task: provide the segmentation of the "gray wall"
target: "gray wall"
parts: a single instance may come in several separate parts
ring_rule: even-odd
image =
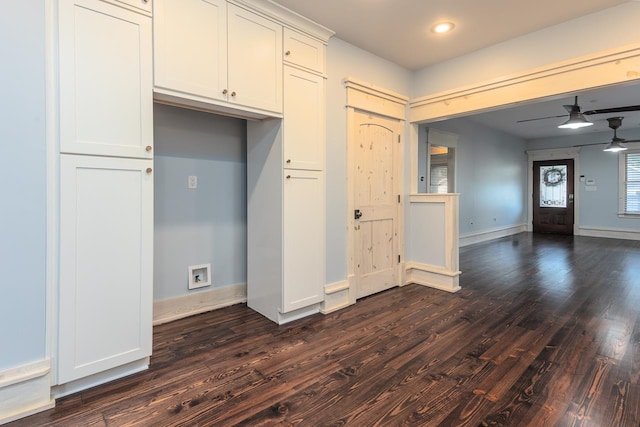
[[[425,138],[425,126],[457,134],[459,138],[456,153],[456,190],[460,195],[459,215],[460,221],[460,237],[467,235],[503,227],[519,225],[526,223],[527,158],[525,152],[525,140],[507,134],[476,123],[469,119],[462,118],[420,126],[420,137]]]
[[[3,103],[0,116],[0,192],[3,200],[0,209],[0,334],[0,370],[43,359],[46,354],[46,272],[45,268],[46,244],[46,176],[47,170],[45,136],[45,66],[44,1],[5,0],[0,18],[0,48]]]
[[[640,220],[635,218],[619,218],[617,214],[618,204],[619,154],[603,151],[604,145],[582,147],[579,154],[579,174],[595,181],[597,191],[585,191],[585,183],[581,183],[575,191],[576,196],[579,200],[579,212],[575,222],[581,227],[606,228],[624,230],[640,230]],[[528,150],[570,147],[576,145],[589,144],[612,140],[612,132],[600,132],[596,133],[584,133],[562,137],[536,139],[528,141],[527,146]],[[619,130],[619,136],[629,139],[640,139],[640,129],[629,127],[633,123],[628,123]]]
[[[246,282],[246,121],[201,112],[155,104],[154,109],[155,170],[154,299],[160,300],[218,287]],[[211,263],[212,273],[212,286],[188,291],[188,266]],[[197,189],[189,189],[187,184],[189,175],[197,176]]]

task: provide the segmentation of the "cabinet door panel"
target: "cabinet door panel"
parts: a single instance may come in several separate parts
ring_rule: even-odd
[[[145,147],[153,145],[152,126],[152,101],[151,18],[96,0],[66,0],[60,2],[59,10],[60,136],[60,152],[70,153],[149,158],[153,155]]]
[[[228,4],[228,51],[229,101],[235,104],[282,113],[282,27],[275,23],[234,5]]]
[[[324,233],[324,182],[322,172],[298,171],[285,171],[284,196],[284,235],[283,239],[284,247],[283,253],[284,257],[283,304],[280,312],[284,313],[311,305],[320,302],[324,299],[325,254]]]
[[[227,49],[226,0],[156,0],[154,4],[154,36],[155,86],[180,92],[220,100],[227,100],[223,92],[227,85]]]
[[[144,160],[62,155],[60,168],[60,258],[59,313],[59,384],[64,383],[143,358],[151,354],[152,324],[153,190],[153,177],[146,169],[151,165],[151,160]]]
[[[325,46],[319,41],[308,36],[303,35],[287,28],[284,28],[284,49],[285,53],[284,60],[290,63],[298,65],[318,73],[324,73],[325,69]]]
[[[284,159],[286,168],[316,170],[322,170],[324,163],[324,106],[324,78],[319,76],[290,67],[285,67],[284,92]]]

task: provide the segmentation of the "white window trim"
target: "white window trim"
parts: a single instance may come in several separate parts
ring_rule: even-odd
[[[619,178],[618,191],[619,195],[618,200],[618,217],[623,218],[627,218],[640,219],[640,213],[628,213],[625,211],[626,189],[626,155],[632,153],[640,153],[640,143],[627,143],[626,145],[629,150],[618,152],[619,162]]]

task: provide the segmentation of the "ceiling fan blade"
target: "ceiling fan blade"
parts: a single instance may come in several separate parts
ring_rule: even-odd
[[[632,105],[634,106],[617,107],[604,109],[600,109],[585,111],[583,115],[606,114],[614,113],[627,112],[636,111],[640,111],[640,105]]]
[[[601,145],[605,145],[611,143],[611,141],[607,141],[609,142],[592,143],[588,144],[583,144],[573,145],[573,147],[583,147],[588,146]]]
[[[613,141],[607,141],[609,142],[605,142],[595,143],[585,144],[573,145],[573,147],[582,147],[586,146],[603,145],[609,144]],[[619,141],[618,142],[622,144],[640,142],[640,139],[627,140],[622,138],[621,137]]]
[[[567,115],[565,114],[563,115],[551,116],[538,118],[530,119],[519,120],[515,123],[521,123],[533,121],[549,119],[554,118],[558,118],[567,117]]]

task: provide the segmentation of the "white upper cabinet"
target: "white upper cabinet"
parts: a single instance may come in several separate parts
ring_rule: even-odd
[[[156,0],[154,4],[154,39],[155,83],[156,99],[230,113],[240,111],[282,113],[282,26],[250,11],[220,0]]]
[[[141,158],[152,158],[153,137],[152,132],[152,31],[151,18],[99,0],[63,0],[59,5],[60,152],[70,153]]]
[[[152,0],[105,0],[113,3],[118,4],[126,5],[141,11],[146,12],[150,14],[152,10]]]
[[[282,112],[282,26],[239,7],[228,4],[228,55],[229,85],[230,102],[240,105],[253,107],[276,112]]]
[[[325,45],[318,40],[302,34],[290,29],[284,28],[284,61],[321,74],[325,74]]]
[[[289,66],[285,66],[284,91],[284,167],[292,169],[324,170],[325,134],[325,81],[324,77],[297,69]]]
[[[224,92],[227,87],[227,53],[226,0],[156,0],[154,4],[154,60],[155,70],[154,83],[157,88],[163,88],[186,94],[191,94],[222,101],[228,99]]]

